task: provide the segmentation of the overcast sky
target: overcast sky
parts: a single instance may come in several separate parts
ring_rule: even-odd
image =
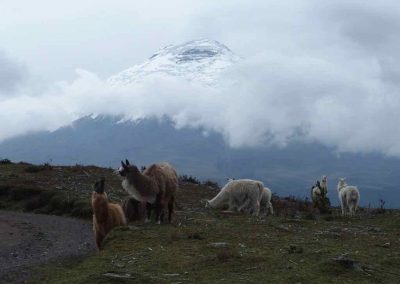
[[[70,123],[79,116],[94,113],[121,114],[129,117],[169,115],[179,127],[201,127],[221,132],[232,147],[253,146],[275,143],[283,146],[294,137],[307,141],[316,141],[345,151],[360,152],[377,152],[400,157],[400,30],[400,4],[396,1],[126,1],[34,1],[2,0],[0,7],[0,140],[38,130],[53,130]],[[126,89],[113,89],[105,85],[104,79],[126,68],[144,61],[156,51],[169,44],[178,44],[198,38],[217,39],[243,58],[241,62],[222,75],[222,87],[215,90],[170,78],[163,78]]]

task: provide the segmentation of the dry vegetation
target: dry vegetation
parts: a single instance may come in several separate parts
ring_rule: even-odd
[[[33,282],[62,283],[107,283],[111,281],[126,283],[134,282],[139,283],[266,283],[397,283],[400,276],[400,212],[396,210],[361,210],[356,218],[342,218],[336,208],[330,215],[317,214],[308,201],[294,198],[279,198],[275,196],[273,200],[276,216],[262,216],[258,218],[236,214],[230,214],[205,210],[200,200],[216,195],[217,190],[209,186],[182,181],[177,196],[177,210],[173,223],[160,225],[135,223],[129,227],[116,229],[106,238],[105,249],[100,253],[94,253],[83,260],[49,264],[37,268]],[[111,199],[118,202],[127,195],[122,191],[118,177],[113,174],[112,170],[95,167],[61,167],[51,166],[34,172],[25,170],[33,165],[21,164],[1,164],[0,169],[0,206],[9,208],[86,217],[91,215],[88,202],[93,183],[100,175],[107,178]],[[52,202],[64,204],[66,199],[72,204],[64,210],[50,209]],[[74,208],[82,214],[72,213]]]

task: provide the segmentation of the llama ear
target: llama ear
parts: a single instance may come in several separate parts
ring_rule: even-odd
[[[126,168],[127,167],[121,159],[121,164],[123,168]]]
[[[126,165],[129,166],[130,166],[130,164],[128,160],[129,159],[124,160],[126,161]]]

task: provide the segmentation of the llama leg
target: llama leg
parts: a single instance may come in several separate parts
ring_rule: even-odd
[[[99,251],[101,250],[102,246],[102,244],[104,237],[101,233],[97,232],[96,233],[95,237],[96,241],[96,244]]]
[[[341,204],[342,216],[345,216],[345,205],[343,200],[341,198]]]
[[[160,222],[164,222],[165,212],[165,204],[163,203],[161,208],[160,217]]]
[[[253,210],[253,214],[254,216],[258,216],[260,211],[260,203],[259,201],[255,201],[254,204]]]
[[[267,203],[270,214],[273,215],[273,213],[274,213],[272,204],[270,201]]]
[[[155,210],[156,216],[156,222],[157,224],[161,224],[161,216],[163,212],[164,208],[164,204],[162,202],[158,202],[157,201]]]
[[[247,213],[249,205],[250,205],[250,200],[251,202],[250,198],[246,198],[244,202],[243,201],[242,205],[239,206],[238,211],[242,212],[240,211],[244,210],[245,212],[246,213]]]
[[[176,197],[172,196],[169,201],[168,206],[168,221],[171,222],[172,218],[173,210],[174,212],[174,206],[175,198]]]
[[[146,216],[145,223],[151,222],[150,221],[151,216],[152,204],[148,203],[147,203],[146,204]]]

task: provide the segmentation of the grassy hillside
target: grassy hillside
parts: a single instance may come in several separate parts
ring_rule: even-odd
[[[342,218],[334,208],[332,215],[318,215],[300,201],[297,210],[286,210],[280,206],[282,200],[275,200],[277,215],[256,217],[208,211],[203,208],[201,200],[215,195],[216,190],[203,185],[182,183],[177,196],[177,210],[172,224],[132,224],[128,227],[115,229],[106,239],[104,251],[95,253],[80,261],[75,260],[49,264],[36,268],[32,283],[108,283],[112,281],[119,283],[262,283],[397,283],[400,278],[400,212],[396,210],[361,210],[356,218]],[[20,164],[16,165],[0,165],[0,201],[3,207],[52,213],[74,215],[70,209],[60,212],[49,210],[47,203],[34,209],[26,205],[31,200],[47,194],[52,198],[70,198],[73,209],[75,203],[88,204],[92,183],[100,176],[106,176],[112,200],[118,201],[127,195],[120,189],[120,182],[110,169],[91,167],[44,167],[39,170],[28,169],[33,165]],[[84,207],[89,211],[81,216],[90,215],[90,209],[82,204],[80,211],[85,212]],[[34,188],[36,194],[28,194]]]

